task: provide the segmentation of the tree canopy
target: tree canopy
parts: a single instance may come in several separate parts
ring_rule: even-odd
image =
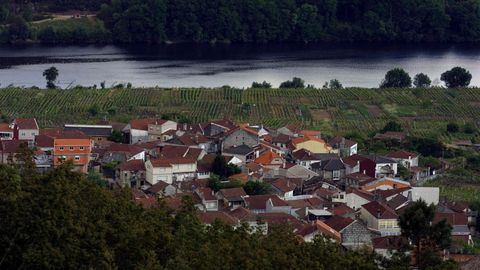
[[[380,86],[380,88],[406,88],[411,87],[412,83],[411,77],[409,75],[406,71],[400,68],[394,68],[386,73],[385,77]]]
[[[469,71],[461,67],[454,67],[452,69],[441,74],[441,80],[445,82],[445,83],[448,88],[452,88],[465,87],[469,85],[472,78],[472,76]]]
[[[425,74],[424,73],[420,73],[415,75],[413,83],[415,87],[420,88],[425,88],[430,87],[431,81],[429,77]]]

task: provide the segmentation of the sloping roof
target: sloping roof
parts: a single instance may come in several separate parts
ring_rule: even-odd
[[[326,224],[335,230],[339,232],[340,232],[349,225],[355,221],[355,220],[352,219],[348,217],[336,216],[334,215],[325,221]]]
[[[249,210],[243,207],[238,207],[232,210],[233,211],[228,212],[229,215],[241,221],[256,221],[257,217],[257,215]]]
[[[16,118],[14,121],[18,128],[21,129],[39,129],[39,127],[35,118]]]
[[[54,138],[51,137],[46,135],[40,134],[35,137],[35,145],[38,147],[48,147],[53,148],[54,146]]]
[[[145,150],[143,148],[136,145],[127,144],[113,143],[106,148],[106,152],[119,152],[128,153],[132,155],[135,155]]]
[[[312,169],[318,169],[324,171],[332,171],[345,169],[345,166],[343,162],[340,158],[335,158],[337,159],[332,159],[320,162],[321,163],[315,163],[311,165],[312,167]]]
[[[220,189],[220,191],[227,200],[232,199],[236,199],[247,196],[243,188],[239,187],[237,188],[232,188],[224,189]]]
[[[147,131],[148,129],[148,125],[151,124],[156,124],[161,125],[167,122],[167,120],[151,118],[146,118],[144,119],[133,119],[129,121],[129,122],[131,129],[143,130]]]
[[[417,153],[405,151],[406,150],[401,150],[397,151],[389,152],[386,156],[390,158],[403,159],[415,158],[419,155]]]
[[[363,173],[357,172],[358,173],[354,173],[347,175],[346,174],[346,178],[353,180],[358,181],[358,185],[362,186],[374,181],[378,179],[371,177]]]
[[[242,155],[246,155],[253,152],[254,150],[253,148],[247,145],[241,145],[237,146],[233,146],[229,148],[223,150],[224,153],[237,154]]]
[[[448,222],[447,223],[453,226],[456,225],[464,225],[468,224],[468,218],[466,214],[464,213],[455,213],[457,212],[451,213],[442,213],[436,212],[433,221],[433,223],[437,223],[444,219]]]
[[[403,192],[412,189],[409,187],[402,187],[404,188],[386,189],[388,190],[377,189],[369,192],[380,195],[382,198],[386,199],[397,194],[403,193]]]
[[[266,203],[270,198],[275,206],[287,206],[288,204],[282,200],[276,195],[272,195],[268,194],[270,195],[256,195],[245,197],[244,199],[246,203],[246,207],[249,209],[256,210],[261,210],[266,209]]]
[[[3,140],[5,141],[0,141],[0,150],[1,150],[6,153],[17,153],[18,149],[22,144],[26,146],[28,146],[28,141],[24,140]]]
[[[13,129],[11,128],[9,124],[5,123],[0,123],[0,132],[13,132]]]
[[[267,165],[271,164],[274,159],[278,158],[282,158],[281,155],[278,154],[272,151],[267,151],[254,160],[254,162],[258,164]]]
[[[80,131],[89,136],[96,136],[107,137],[111,135],[113,128],[111,125],[71,125],[67,124],[63,126],[65,130],[76,130]]]
[[[152,185],[147,191],[157,194],[163,192],[163,191],[169,184],[163,181],[159,180],[156,184]]]
[[[379,249],[396,250],[400,248],[402,244],[402,242],[406,242],[407,240],[401,236],[385,236],[383,237],[378,237],[373,239],[372,242],[374,249]]]
[[[279,213],[262,213],[258,214],[258,216],[270,225],[277,225],[286,224],[290,225],[295,229],[293,230],[298,230],[302,228],[305,224],[291,215],[281,212]]]
[[[129,160],[131,161],[126,161],[121,164],[120,163],[119,169],[122,171],[144,171],[145,169],[145,165],[143,160]]]
[[[212,190],[210,188],[206,187],[200,187],[196,189],[195,192],[201,196],[204,200],[217,200],[217,199],[214,195]]]
[[[297,160],[321,160],[321,158],[317,155],[311,152],[306,149],[301,149],[297,151],[292,153],[292,156]]]
[[[287,179],[278,179],[274,181],[271,184],[273,187],[284,193],[292,191],[296,188],[296,185],[291,181]]]
[[[272,143],[276,143],[287,144],[291,141],[291,137],[287,135],[281,133],[274,137],[272,137]]]
[[[191,158],[155,158],[157,159],[152,159],[150,160],[152,164],[153,167],[171,167],[173,163],[174,164],[191,164],[196,163],[196,160]]]
[[[203,150],[201,148],[185,146],[177,145],[163,145],[165,146],[160,146],[159,150],[160,150],[159,156],[167,159],[180,158],[189,158],[193,159],[198,160]]]
[[[291,140],[291,143],[295,146],[301,143],[309,141],[313,141],[325,144],[327,143],[322,139],[317,138],[313,137],[298,137]]]
[[[363,208],[367,211],[373,216],[378,219],[396,219],[398,216],[394,211],[387,206],[377,201],[373,201],[366,204],[362,205],[362,209]]]
[[[247,174],[243,173],[237,173],[239,174],[235,174],[228,177],[228,179],[233,180],[237,180],[241,182],[242,184],[246,184],[248,182],[249,176]]]
[[[387,202],[387,205],[394,210],[407,202],[408,202],[408,198],[407,198],[401,194],[399,194],[397,195]]]
[[[340,204],[328,210],[334,215],[336,215],[341,216],[347,214],[356,212],[351,208],[349,207],[345,204]]]

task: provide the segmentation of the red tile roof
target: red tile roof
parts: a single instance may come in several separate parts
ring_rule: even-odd
[[[200,195],[199,196],[205,200],[217,200],[217,199],[214,195],[212,190],[210,188],[206,187],[200,187],[195,190],[195,192]]]
[[[0,123],[0,132],[13,132],[13,130],[14,129],[10,128],[10,125],[6,123]]]
[[[14,121],[18,128],[21,129],[39,129],[39,127],[35,118],[16,118]]]
[[[301,221],[290,215],[285,213],[260,213],[259,216],[263,221],[267,222],[269,226],[272,225],[290,224],[295,230],[299,230],[305,225]]]
[[[326,224],[335,230],[339,232],[340,232],[345,228],[354,222],[354,220],[350,218],[346,217],[338,216],[332,216],[332,217],[325,221],[325,225]]]
[[[395,211],[391,209],[387,206],[377,201],[372,201],[372,202],[362,205],[362,209],[363,208],[367,211],[373,216],[378,219],[395,219],[399,216],[395,213]]]
[[[419,155],[415,153],[402,150],[398,150],[400,151],[394,151],[387,154],[386,156],[391,158],[402,159],[416,158]]]
[[[266,202],[270,199],[271,199],[274,205],[277,206],[287,206],[288,204],[282,200],[276,195],[256,195],[252,196],[246,197],[244,199],[246,203],[246,208],[252,209],[266,209]]]
[[[218,192],[221,192],[226,199],[232,198],[236,198],[243,197],[247,196],[243,188],[239,187],[238,188],[234,188],[222,189]]]
[[[468,223],[468,218],[466,214],[464,213],[442,213],[436,212],[433,221],[433,223],[437,223],[444,219],[446,220],[448,224],[452,225],[467,225]]]
[[[145,165],[143,160],[129,160],[131,161],[126,161],[120,164],[119,169],[122,171],[145,171]]]
[[[151,124],[156,124],[161,125],[168,121],[167,120],[151,118],[148,118],[144,119],[133,119],[129,122],[131,129],[145,130],[146,132],[148,129],[148,125]]]
[[[382,249],[395,250],[401,247],[402,243],[408,241],[401,236],[385,236],[383,237],[378,237],[373,239],[372,241],[374,249]]]
[[[267,151],[254,160],[254,162],[258,164],[267,165],[272,164],[273,160],[278,158],[282,158],[281,155],[278,154],[272,151]]]
[[[343,215],[351,213],[352,213],[356,212],[351,208],[344,204],[339,204],[341,205],[338,205],[333,208],[328,210],[329,211],[334,215],[342,216]]]
[[[296,187],[296,185],[294,183],[287,179],[277,179],[271,183],[272,186],[280,191],[285,193],[288,192],[293,191]]]
[[[20,145],[25,144],[23,145],[28,145],[28,141],[22,140],[3,140],[5,141],[0,141],[0,149],[2,152],[9,153],[17,153],[20,146]]]

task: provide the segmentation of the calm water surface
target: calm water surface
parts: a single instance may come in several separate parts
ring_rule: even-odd
[[[264,45],[192,45],[184,44],[177,45],[121,47],[117,46],[45,46],[37,45],[0,47],[0,87],[11,84],[19,86],[45,86],[42,71],[53,65],[59,69],[59,85],[64,88],[76,85],[98,85],[105,80],[107,87],[113,84],[130,82],[135,86],[190,87],[213,87],[227,85],[238,87],[248,87],[254,81],[269,81],[276,87],[282,82],[295,76],[303,78],[306,83],[321,87],[325,81],[336,78],[346,86],[377,87],[388,69],[401,66],[412,75],[421,72],[428,74],[434,83],[441,84],[439,80],[441,73],[455,66],[466,67],[473,74],[472,85],[480,85],[480,47],[442,46],[369,46],[347,45],[336,46],[298,45],[293,44],[280,46]]]

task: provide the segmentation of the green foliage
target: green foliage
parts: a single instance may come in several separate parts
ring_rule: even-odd
[[[406,71],[400,68],[394,68],[386,73],[385,77],[380,86],[380,88],[407,88],[411,87],[412,83],[411,77],[409,75]]]
[[[222,181],[220,177],[219,176],[214,174],[214,175],[211,176],[208,181],[208,187],[212,189],[215,192],[219,191],[220,189],[224,189],[240,187],[242,186],[241,182],[237,180],[226,181]]]
[[[261,83],[257,82],[253,82],[251,88],[262,88],[267,89],[272,88],[272,85],[269,83],[265,81],[264,81]]]
[[[14,42],[17,41],[23,41],[27,40],[30,36],[30,30],[28,25],[26,21],[21,17],[14,17],[10,24],[9,23],[8,30],[9,40]]]
[[[34,28],[37,33],[37,39],[44,43],[51,43],[55,44],[60,43],[75,43],[79,44],[86,43],[105,43],[110,41],[110,34],[101,20],[94,18],[72,18],[72,19],[53,21],[49,21],[38,24]]]
[[[395,121],[389,121],[380,132],[384,132],[382,133],[389,131],[395,132],[399,132],[403,131],[401,124]]]
[[[86,177],[88,181],[90,181],[95,184],[102,188],[105,188],[107,185],[106,181],[102,178],[102,176],[94,171],[89,171]]]
[[[113,130],[111,135],[109,136],[108,140],[115,142],[120,143],[123,141],[123,136],[122,132],[121,132],[117,130]]]
[[[271,185],[265,182],[255,181],[249,181],[245,184],[244,188],[245,192],[249,195],[259,195],[268,194],[271,190]]]
[[[283,82],[282,82],[279,87],[280,88],[287,88],[298,89],[305,88],[305,82],[301,78],[295,77],[290,81],[291,80]]]
[[[473,134],[477,132],[477,129],[470,123],[466,123],[463,128],[463,132],[469,134]]]
[[[422,73],[418,73],[420,74],[416,74],[414,78],[413,85],[418,88],[426,88],[430,87],[431,81],[429,77],[426,74]]]
[[[47,88],[52,89],[56,88],[56,86],[54,83],[56,80],[59,74],[58,70],[56,67],[52,66],[44,71],[43,74],[47,81]]]
[[[442,261],[441,260],[438,251],[448,248],[452,242],[450,238],[452,227],[444,220],[443,220],[435,224],[432,223],[435,215],[435,207],[432,203],[429,207],[424,201],[420,200],[411,204],[405,210],[399,217],[399,225],[403,236],[409,239],[412,243],[415,254],[417,266],[421,269],[425,269],[429,267],[433,267]]]
[[[223,179],[235,174],[240,173],[241,171],[239,167],[233,164],[228,164],[223,156],[219,154],[217,154],[213,162],[212,167],[212,173],[219,176]]]
[[[454,123],[450,123],[448,124],[447,125],[447,132],[451,133],[455,133],[459,132],[459,128],[458,124]]]
[[[332,89],[342,89],[343,87],[339,80],[335,79],[331,79],[333,80],[330,80],[329,84],[329,88]]]
[[[406,167],[401,164],[398,164],[398,170],[397,168],[398,174],[402,179],[408,179],[406,180],[410,179],[411,175],[411,173]]]
[[[469,71],[461,67],[454,67],[452,69],[441,74],[441,80],[444,81],[447,87],[450,88],[467,87],[470,83],[472,76]]]

